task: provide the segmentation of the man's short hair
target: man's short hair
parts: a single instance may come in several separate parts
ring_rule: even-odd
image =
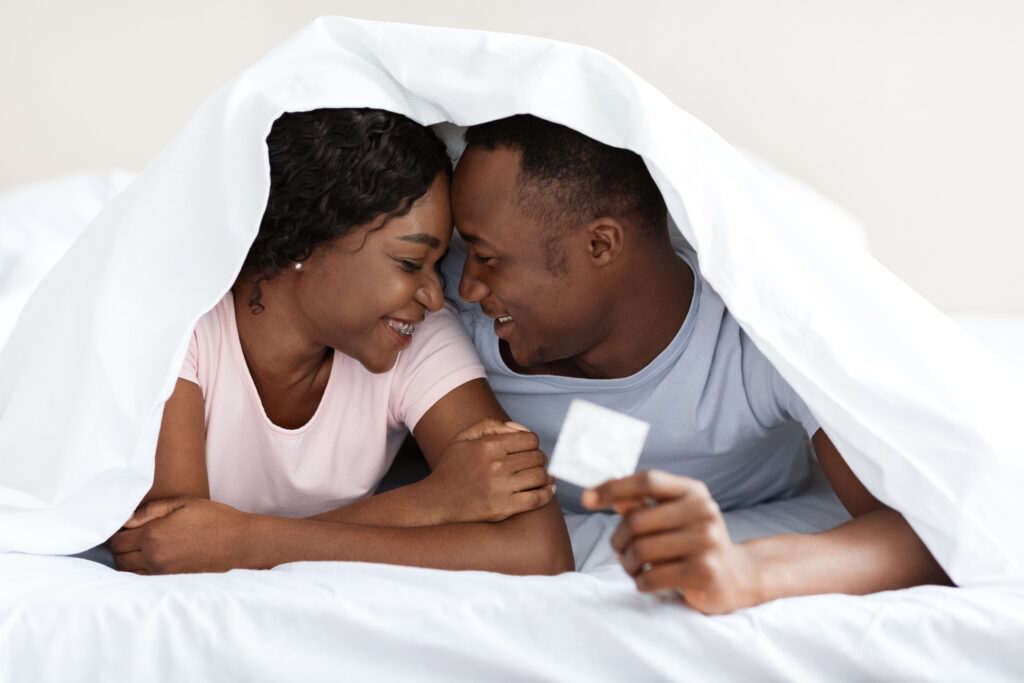
[[[632,151],[606,145],[565,126],[526,114],[509,117],[469,127],[464,135],[467,146],[492,150],[503,147],[521,152],[520,181],[518,206],[526,215],[544,226],[559,227],[543,237],[550,257],[549,269],[564,271],[565,260],[562,235],[600,216],[609,216],[630,221],[651,237],[667,231],[667,211],[665,202],[641,157]]]

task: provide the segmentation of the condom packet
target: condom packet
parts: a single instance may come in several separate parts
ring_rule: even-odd
[[[585,488],[591,488],[612,479],[628,476],[635,471],[650,427],[648,423],[633,417],[581,399],[574,399],[571,403],[551,456],[548,471],[554,477]]]

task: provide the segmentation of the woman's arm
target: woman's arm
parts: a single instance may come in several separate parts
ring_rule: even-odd
[[[153,485],[141,502],[181,496],[210,498],[205,452],[205,423],[204,400],[200,386],[190,381],[179,378],[172,394],[165,404],[156,449]]]
[[[171,573],[183,571],[220,571],[238,567],[261,568],[298,560],[359,560],[452,569],[476,569],[525,574],[550,574],[574,570],[572,551],[562,514],[545,481],[534,481],[538,464],[509,474],[510,480],[526,471],[522,485],[511,483],[501,490],[503,509],[511,515],[499,522],[459,523],[410,526],[409,521],[422,521],[423,514],[465,514],[485,498],[470,472],[479,460],[480,440],[491,439],[487,477],[523,453],[536,452],[536,435],[513,429],[469,442],[456,438],[483,417],[495,420],[491,425],[497,431],[504,413],[485,381],[476,380],[456,388],[432,407],[416,427],[415,434],[434,473],[418,485],[411,485],[322,515],[320,520],[298,520],[262,515],[248,515],[228,506],[192,498],[158,500],[144,507],[111,542],[118,568],[147,573]],[[512,456],[500,451],[509,442]]]
[[[487,521],[496,522],[546,505],[553,497],[552,481],[544,468],[548,459],[538,448],[537,437],[523,428],[506,424],[507,417],[484,378],[462,384],[447,394],[427,411],[416,426],[414,436],[432,472],[422,480],[315,516],[310,519],[375,526],[421,526],[460,522]]]

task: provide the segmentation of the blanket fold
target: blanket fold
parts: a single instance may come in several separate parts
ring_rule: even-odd
[[[699,255],[701,271],[748,333],[815,413],[856,474],[880,500],[902,512],[955,582],[962,585],[1019,582],[1024,574],[1024,535],[1016,529],[1017,493],[1024,488],[1024,458],[1014,422],[1024,414],[1020,373],[976,342],[849,240],[836,237],[848,219],[837,212],[832,226],[827,214],[776,185],[722,139],[616,61],[592,49],[530,37],[327,18],[311,24],[213,95],[146,170],[90,224],[34,292],[0,355],[0,550],[71,554],[100,543],[122,524],[151,483],[154,451],[163,403],[171,393],[193,324],[229,289],[259,226],[270,183],[264,138],[280,113],[324,107],[376,107],[400,112],[426,125],[448,122],[460,127],[524,112],[565,124],[609,145],[631,148],[643,157],[663,193],[674,222]]]

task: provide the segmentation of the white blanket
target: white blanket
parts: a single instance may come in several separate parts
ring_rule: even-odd
[[[611,555],[607,540],[618,518],[603,515],[569,517],[580,573],[548,577],[512,577],[483,572],[452,572],[360,563],[294,563],[268,571],[233,571],[226,574],[144,577],[121,573],[80,558],[0,553],[0,680],[63,683],[70,680],[123,681],[510,681],[792,681],[1019,680],[1024,664],[1019,644],[1024,641],[1024,589],[1008,587],[962,588],[923,587],[862,597],[827,595],[781,600],[726,616],[710,617],[638,592]],[[810,490],[793,499],[725,513],[734,539],[787,531],[812,532],[844,520],[845,513],[821,476]]]
[[[592,50],[530,38],[328,19],[314,23],[215,94],[155,161],[82,233],[33,294],[0,357],[0,550],[0,577],[0,680],[623,680],[650,679],[747,680],[1014,679],[1024,670],[1024,588],[1020,584],[1024,545],[1016,514],[1024,477],[1014,426],[1024,412],[1018,392],[1023,375],[978,344],[881,268],[847,236],[844,219],[767,179],[724,142],[614,61]],[[121,574],[86,560],[19,553],[71,553],[93,546],[118,527],[150,484],[156,432],[193,324],[228,289],[257,229],[269,186],[264,137],[280,112],[326,106],[375,106],[401,111],[426,124],[450,121],[462,126],[525,110],[567,124],[606,142],[635,149],[646,158],[685,238],[700,252],[702,271],[758,344],[808,402],[867,486],[907,516],[962,589],[927,587],[860,597],[826,595],[777,601],[724,617],[707,618],[636,592],[610,555],[607,538],[616,520],[599,515],[569,519],[580,574],[527,578],[350,563],[293,563],[268,572],[236,571],[222,575],[143,577]],[[827,528],[844,517],[820,479],[819,489],[799,498],[726,515],[733,538]]]

